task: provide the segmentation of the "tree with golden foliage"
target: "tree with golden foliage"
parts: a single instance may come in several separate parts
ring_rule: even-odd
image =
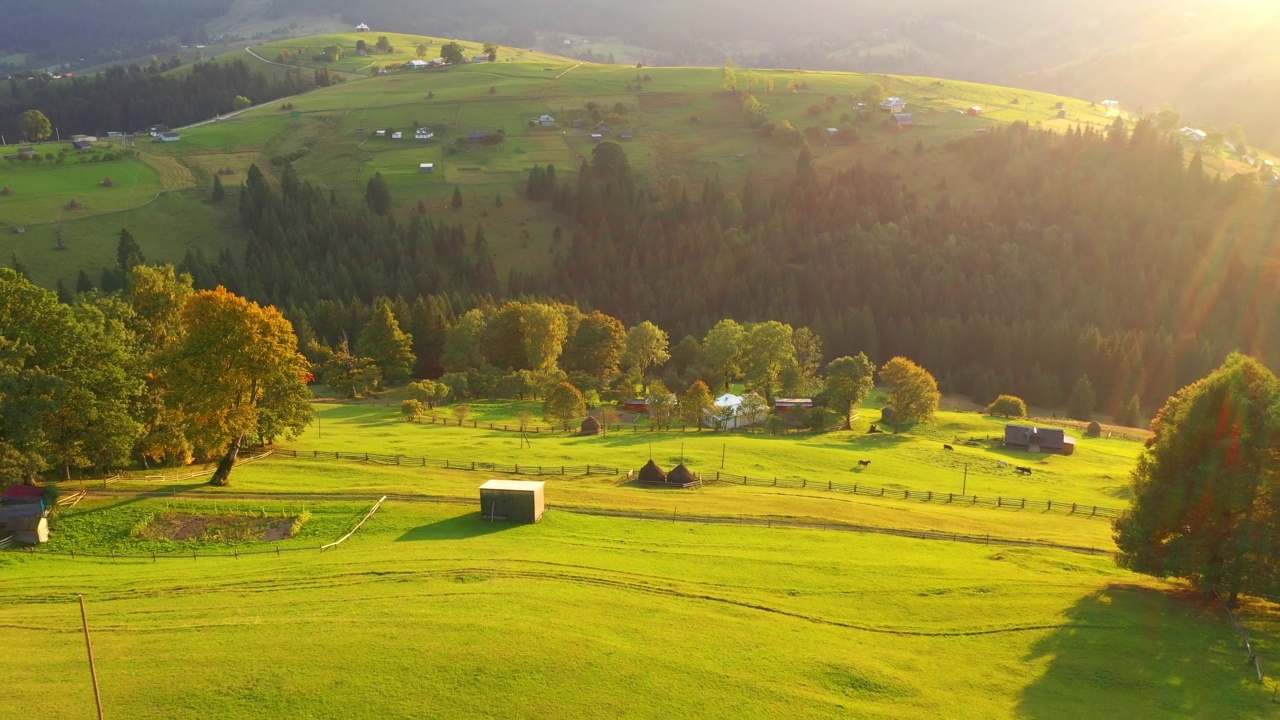
[[[305,382],[308,364],[298,350],[298,343],[291,324],[277,308],[259,305],[221,288],[192,294],[184,303],[181,314],[185,335],[172,351],[167,372],[171,400],[190,418],[188,437],[206,454],[224,453],[209,483],[226,486],[245,437],[255,436],[265,441],[281,434],[292,437],[301,432],[311,420],[310,395]]]
[[[936,379],[925,369],[906,357],[895,357],[886,363],[880,370],[880,379],[887,386],[890,404],[894,411],[892,424],[896,435],[902,426],[914,423],[929,422],[937,410],[941,397]]]

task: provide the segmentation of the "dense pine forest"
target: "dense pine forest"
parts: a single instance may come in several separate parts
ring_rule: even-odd
[[[134,131],[158,124],[178,127],[232,111],[236,96],[243,96],[258,104],[297,93],[315,86],[295,70],[280,79],[269,79],[260,72],[253,72],[242,59],[226,63],[195,63],[188,74],[179,77],[160,74],[159,67],[116,66],[93,76],[53,81],[42,77],[29,80],[14,77],[9,80],[7,93],[0,95],[0,133],[12,138],[22,137],[20,114],[32,108],[38,108],[48,116],[64,137],[74,134],[104,134],[109,131]]]
[[[926,195],[887,172],[856,166],[827,179],[816,173],[808,149],[801,150],[794,176],[773,185],[752,177],[735,193],[714,179],[691,188],[675,177],[656,187],[642,187],[631,174],[620,146],[604,142],[572,183],[558,182],[553,168],[533,170],[525,201],[546,203],[580,228],[553,271],[544,276],[512,275],[501,289],[480,227],[470,232],[412,214],[406,222],[392,216],[375,178],[365,205],[347,204],[285,171],[278,190],[253,171],[241,194],[241,216],[252,237],[244,259],[189,257],[185,266],[200,287],[222,283],[253,298],[278,304],[327,344],[358,332],[379,297],[389,297],[400,323],[412,330],[420,377],[439,375],[443,332],[465,311],[503,297],[554,297],[614,315],[629,325],[652,319],[688,348],[720,319],[775,320],[812,329],[824,340],[827,358],[866,352],[875,361],[906,354],[937,373],[944,391],[966,393],[984,403],[1007,391],[1044,406],[1061,406],[1082,374],[1092,378],[1103,411],[1114,411],[1138,398],[1147,408],[1207,372],[1235,348],[1269,359],[1277,358],[1274,298],[1280,203],[1246,177],[1224,181],[1205,175],[1197,157],[1186,163],[1180,146],[1142,121],[1130,130],[1118,123],[1107,132],[1077,131],[1064,136],[1019,126],[953,142],[944,149],[967,172],[939,179]]]

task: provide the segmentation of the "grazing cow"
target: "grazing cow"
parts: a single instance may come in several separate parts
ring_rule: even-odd
[[[1020,474],[1025,475],[1032,475],[1032,468],[1024,466],[1018,466],[1014,469]]]
[[[868,467],[872,461],[868,460],[859,460],[858,463],[859,467],[862,468]]]
[[[952,451],[955,449],[949,444],[943,444],[943,449],[947,451]]]

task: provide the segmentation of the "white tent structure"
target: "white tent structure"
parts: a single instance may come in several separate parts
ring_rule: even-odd
[[[715,411],[708,411],[706,422],[707,427],[714,427],[718,421],[724,422],[724,429],[735,429],[739,427],[739,421],[738,410],[743,400],[743,397],[727,393],[713,400]]]

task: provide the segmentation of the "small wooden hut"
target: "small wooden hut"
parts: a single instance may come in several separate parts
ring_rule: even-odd
[[[489,480],[480,487],[481,514],[483,519],[493,521],[503,521],[521,523],[537,523],[545,512],[544,491],[544,482],[535,481]]]
[[[594,416],[589,416],[583,421],[579,434],[584,436],[591,435],[596,435],[600,434],[601,427],[599,422]]]
[[[667,480],[667,475],[651,458],[648,463],[639,471],[638,478],[641,483],[648,484],[665,484]]]

